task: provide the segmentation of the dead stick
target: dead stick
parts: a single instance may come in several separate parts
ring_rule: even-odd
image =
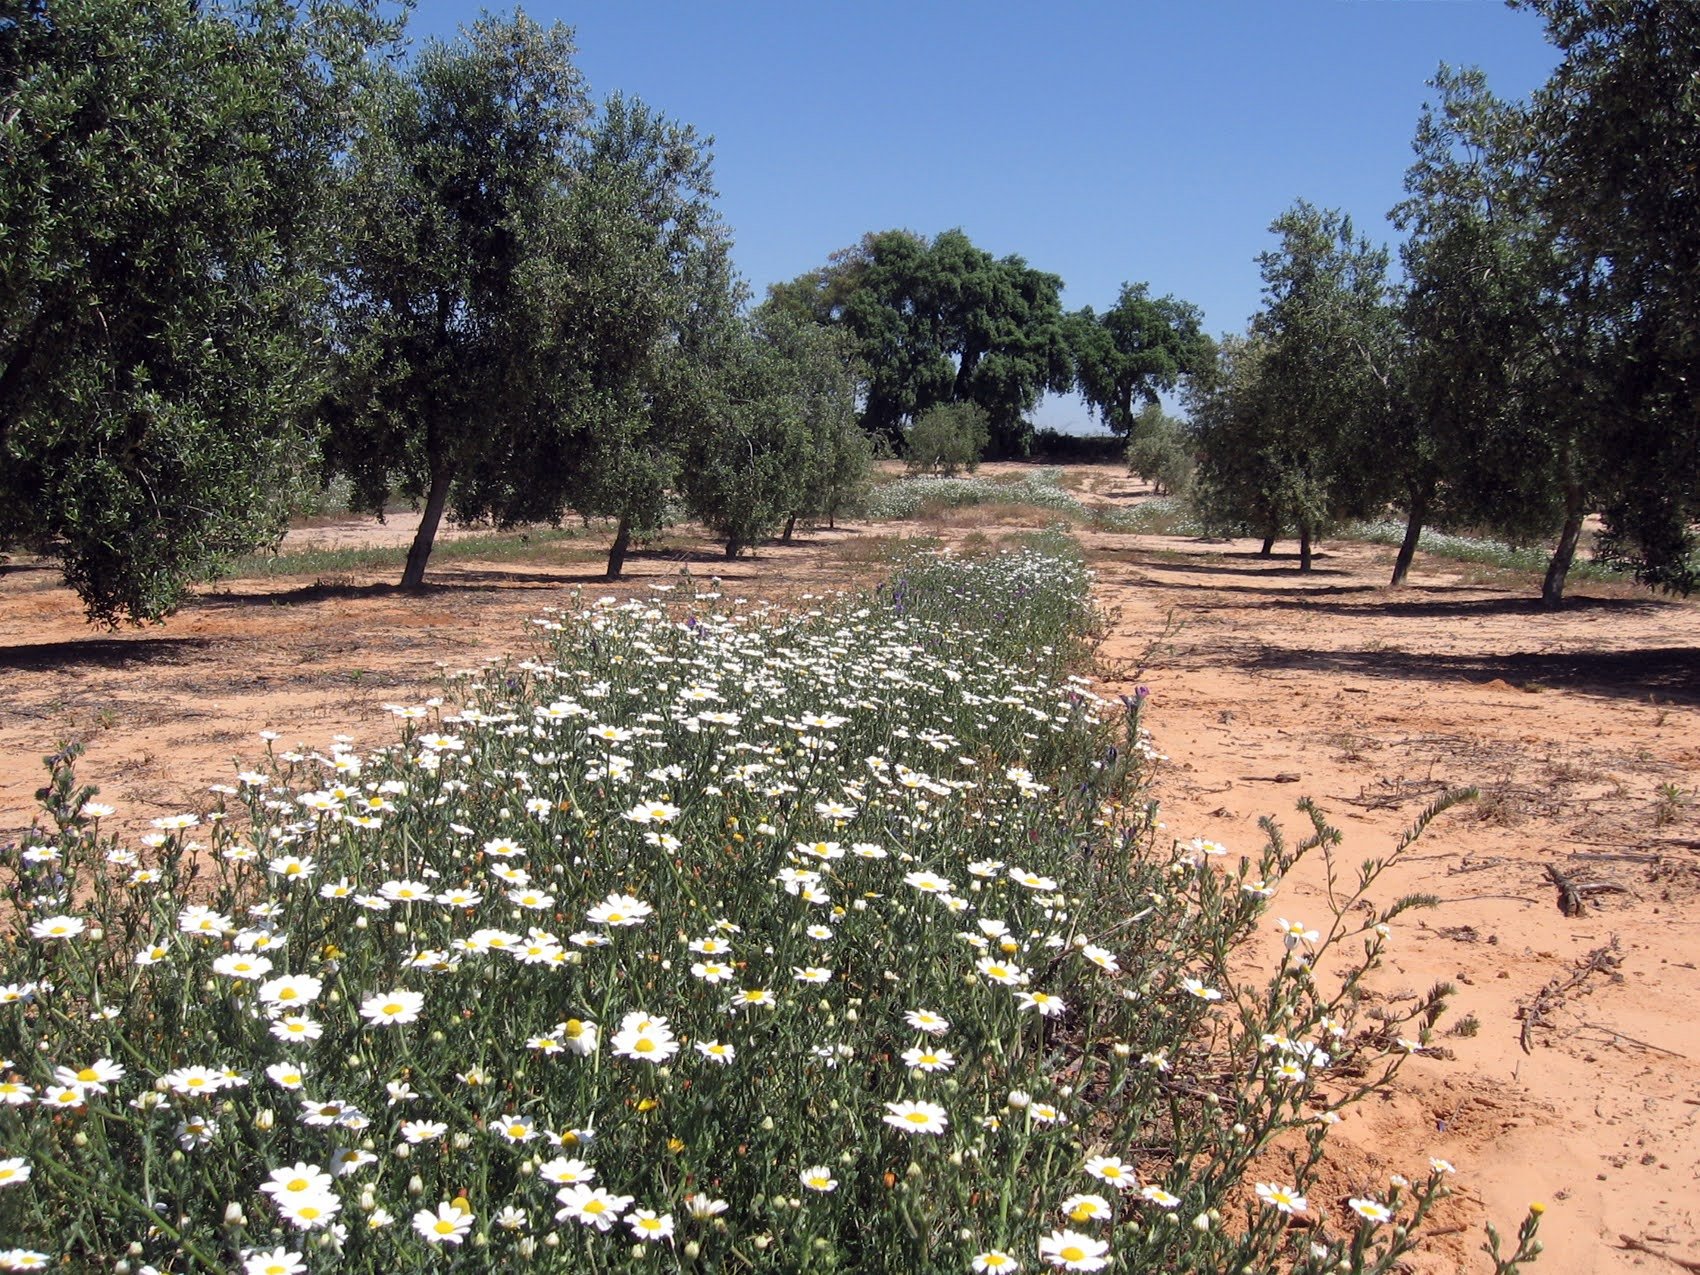
[[[1620,1233],[1620,1240],[1627,1249],[1660,1257],[1683,1269],[1700,1275],[1700,1261],[1694,1261],[1674,1255],[1628,1235]]]
[[[1533,1027],[1544,1025],[1544,1015],[1555,1007],[1564,994],[1578,986],[1591,974],[1615,966],[1618,962],[1614,954],[1618,947],[1618,937],[1614,934],[1609,943],[1593,950],[1580,962],[1575,973],[1562,983],[1556,978],[1543,987],[1523,1011],[1523,1024],[1520,1034],[1520,1045],[1525,1053],[1532,1053],[1530,1038]]]
[[[1585,1021],[1581,1026],[1608,1033],[1618,1039],[1623,1040],[1643,1048],[1671,1056],[1687,1060],[1687,1055],[1638,1039],[1609,1026]]]

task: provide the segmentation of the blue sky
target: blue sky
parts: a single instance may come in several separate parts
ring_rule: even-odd
[[[1492,0],[1123,0],[1119,3],[768,0],[606,1],[572,4],[535,0],[526,13],[575,28],[581,67],[597,97],[619,89],[712,136],[722,212],[735,234],[737,264],[759,297],[769,283],[794,277],[869,231],[902,226],[928,235],[961,226],[978,246],[1063,276],[1067,307],[1111,305],[1122,281],[1142,281],[1201,306],[1209,332],[1239,331],[1260,302],[1256,255],[1270,244],[1267,224],[1298,197],[1346,211],[1373,240],[1395,242],[1386,213],[1399,198],[1417,115],[1439,62],[1480,66],[1501,96],[1522,97],[1542,83],[1557,60],[1536,16]],[[410,24],[414,37],[450,37],[481,8],[458,0],[419,0]],[[1087,419],[1079,401],[1059,398],[1041,407],[1039,420],[1064,428]]]

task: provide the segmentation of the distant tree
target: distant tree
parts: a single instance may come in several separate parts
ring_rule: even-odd
[[[1107,428],[1125,437],[1131,434],[1139,407],[1157,403],[1159,391],[1174,391],[1181,378],[1201,369],[1212,356],[1211,340],[1202,332],[1200,312],[1193,306],[1170,296],[1149,298],[1147,284],[1123,284],[1116,305],[1101,315],[1087,307],[1070,316],[1069,336],[1079,393]]]
[[[781,530],[828,490],[822,480],[836,435],[854,409],[851,385],[838,344],[830,332],[782,313],[767,311],[727,324],[717,339],[718,348],[700,365],[705,369],[696,395],[696,425],[680,484],[690,510],[725,542],[726,556],[733,557]]]
[[[714,211],[707,149],[690,128],[671,123],[638,102],[615,96],[608,101],[584,145],[555,235],[537,248],[551,259],[558,290],[552,308],[559,326],[555,343],[559,381],[555,411],[570,421],[578,455],[561,464],[565,496],[532,478],[525,480],[547,498],[541,517],[558,518],[562,499],[581,515],[614,519],[607,575],[617,580],[632,540],[653,535],[665,524],[685,448],[684,420],[656,405],[666,381],[661,362],[677,355],[684,330],[706,307],[717,312],[727,307],[727,239]]]
[[[1694,197],[1700,126],[1700,6],[1661,0],[1517,0],[1540,14],[1563,59],[1534,104],[1540,144],[1542,209],[1564,258],[1574,263],[1563,298],[1569,320],[1591,319],[1587,335],[1560,336],[1570,369],[1560,393],[1586,387],[1596,418],[1574,461],[1607,512],[1606,550],[1651,583],[1686,592],[1696,584],[1696,522],[1700,517],[1700,200]],[[1556,605],[1581,520],[1567,516],[1544,597]]]
[[[905,442],[905,462],[910,473],[927,473],[954,476],[959,470],[976,471],[989,442],[988,420],[984,409],[974,402],[937,405],[922,414],[907,431]]]
[[[577,452],[570,419],[561,410],[561,374],[576,367],[559,342],[560,261],[547,249],[558,244],[572,178],[573,147],[590,112],[567,27],[543,28],[520,16],[478,20],[453,44],[429,41],[405,74],[390,74],[351,158],[344,193],[348,208],[338,339],[345,356],[327,449],[331,464],[351,476],[358,507],[381,511],[393,485],[424,507],[421,524],[409,551],[401,585],[418,588],[445,510],[462,520],[508,521],[559,507],[564,474]]]
[[[0,542],[25,542],[56,556],[94,622],[155,621],[180,605],[190,581],[212,574],[227,557],[276,540],[315,448],[313,424],[332,156],[345,146],[367,55],[396,35],[377,0],[234,0],[218,5],[164,4],[141,0],[34,0],[7,5],[0,23]]]
[[[1059,277],[1030,268],[1020,256],[995,257],[974,245],[961,230],[945,231],[930,241],[909,231],[870,233],[855,247],[833,255],[827,266],[769,290],[771,302],[799,316],[843,328],[852,335],[861,370],[862,426],[898,445],[906,427],[930,407],[951,402],[977,402],[987,413],[993,455],[1022,454],[1031,430],[1026,419],[1047,389],[1062,391],[1072,386],[1073,375]]]
[[[1200,459],[1190,500],[1205,526],[1219,532],[1252,533],[1263,539],[1261,554],[1271,555],[1276,540],[1292,529],[1293,502],[1286,491],[1287,471],[1279,456],[1278,441],[1265,427],[1259,397],[1259,378],[1268,340],[1254,329],[1242,335],[1227,335],[1216,346],[1216,358],[1187,381],[1183,394]]]
[[[1396,225],[1409,233],[1401,251],[1407,283],[1398,310],[1405,343],[1386,458],[1397,471],[1408,524],[1391,579],[1396,587],[1406,578],[1423,525],[1436,512],[1520,538],[1548,534],[1562,519],[1552,428],[1575,415],[1573,408],[1557,418],[1529,411],[1525,399],[1546,356],[1542,295],[1548,261],[1529,148],[1531,133],[1527,112],[1493,96],[1479,70],[1455,71],[1443,66],[1433,82],[1440,101],[1424,107],[1413,144],[1415,159],[1405,178],[1408,198],[1391,213]]]
[[[1193,439],[1186,422],[1166,414],[1157,403],[1146,403],[1134,417],[1128,436],[1125,455],[1130,471],[1152,483],[1155,494],[1183,496],[1190,491],[1196,467]]]
[[[1396,353],[1397,332],[1388,298],[1387,253],[1355,235],[1350,218],[1300,201],[1271,225],[1281,244],[1260,256],[1266,303],[1251,325],[1261,344],[1254,374],[1237,387],[1227,418],[1232,436],[1208,430],[1200,437],[1213,472],[1210,487],[1218,499],[1238,499],[1242,503],[1216,512],[1267,528],[1296,527],[1300,541],[1301,570],[1311,570],[1314,540],[1339,519],[1374,510],[1386,497],[1386,470],[1380,463],[1378,438],[1387,420],[1390,369]],[[1243,474],[1250,463],[1264,471],[1260,477]]]

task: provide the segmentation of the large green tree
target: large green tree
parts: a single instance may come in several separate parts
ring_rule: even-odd
[[[351,476],[358,505],[380,512],[394,487],[423,506],[422,520],[408,555],[401,585],[419,588],[445,510],[460,520],[510,522],[556,511],[579,444],[562,402],[582,365],[564,346],[562,236],[571,234],[575,152],[591,109],[577,68],[570,30],[559,24],[546,29],[521,16],[480,19],[451,44],[428,41],[408,70],[388,75],[348,165],[344,191],[347,209],[338,337],[344,357],[326,452],[331,465]]]
[[[1609,549],[1651,582],[1687,591],[1696,583],[1695,519],[1700,518],[1700,134],[1700,7],[1677,0],[1518,0],[1541,15],[1562,59],[1549,84],[1536,96],[1535,115],[1540,131],[1543,210],[1566,257],[1574,263],[1565,304],[1591,321],[1587,339],[1569,341],[1571,370],[1564,392],[1586,387],[1597,415],[1591,446],[1579,457],[1607,513]]]
[[[0,27],[0,540],[29,543],[56,555],[94,621],[155,620],[179,605],[189,582],[212,572],[229,556],[275,539],[283,531],[291,491],[310,466],[327,241],[326,195],[333,156],[346,146],[368,53],[396,34],[374,0],[235,0],[215,5],[129,0],[29,0],[8,5]]]
[[[1219,503],[1215,515],[1262,526],[1266,537],[1284,527],[1297,528],[1302,570],[1311,570],[1314,540],[1339,519],[1371,511],[1386,497],[1386,473],[1378,452],[1389,409],[1390,372],[1397,353],[1397,332],[1387,284],[1388,253],[1356,235],[1349,217],[1300,201],[1271,224],[1280,245],[1260,255],[1266,305],[1251,323],[1260,348],[1223,419],[1233,427],[1229,434],[1209,430],[1202,437],[1207,485]],[[1261,475],[1246,475],[1247,463],[1256,463]]]
[[[771,302],[798,316],[844,328],[853,338],[861,372],[864,427],[900,446],[904,429],[929,408],[943,403],[974,402],[988,414],[993,455],[1022,454],[1031,433],[1028,418],[1046,390],[1065,391],[1073,385],[1073,368],[1059,277],[1033,268],[1017,255],[998,258],[975,246],[962,230],[948,230],[929,240],[907,231],[895,230],[866,235],[858,246],[833,255],[827,266],[770,290]]]
[[[1398,307],[1405,345],[1395,370],[1397,399],[1386,438],[1385,459],[1396,472],[1408,528],[1395,563],[1392,585],[1405,581],[1424,522],[1436,515],[1525,539],[1547,535],[1563,522],[1563,484],[1556,461],[1564,449],[1554,437],[1579,419],[1576,410],[1534,411],[1530,395],[1546,375],[1551,349],[1544,327],[1553,314],[1544,298],[1553,262],[1538,207],[1528,111],[1492,95],[1481,72],[1442,67],[1433,82],[1439,100],[1423,107],[1405,183],[1408,196],[1391,215],[1408,237],[1400,248],[1407,282]]]
[[[1141,407],[1159,403],[1158,393],[1175,390],[1181,378],[1199,371],[1214,356],[1210,340],[1202,331],[1200,311],[1194,306],[1170,296],[1151,298],[1147,284],[1123,284],[1115,305],[1099,315],[1088,306],[1070,316],[1069,333],[1078,391],[1102,422],[1115,433],[1128,437]]]
[[[581,453],[556,471],[567,476],[564,501],[584,516],[611,518],[615,526],[608,564],[608,578],[619,578],[631,540],[656,533],[666,521],[690,432],[690,415],[661,402],[672,389],[670,364],[688,356],[684,341],[689,326],[730,309],[728,242],[715,210],[706,148],[692,130],[657,115],[642,103],[615,96],[606,103],[581,158],[557,237],[541,247],[557,265],[560,384],[556,412],[569,420]],[[539,499],[538,517],[559,517],[561,496],[534,477],[526,483]]]

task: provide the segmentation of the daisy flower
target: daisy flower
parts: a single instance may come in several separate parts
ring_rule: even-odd
[[[22,1157],[0,1158],[0,1188],[20,1184],[29,1180],[32,1171],[30,1163]]]
[[[736,1051],[734,1045],[711,1040],[709,1041],[697,1040],[694,1044],[694,1048],[705,1057],[724,1065],[728,1065],[735,1057]]]
[[[474,1219],[470,1212],[464,1212],[453,1203],[441,1202],[435,1210],[423,1209],[415,1213],[412,1220],[413,1227],[428,1243],[461,1245],[470,1230]]]
[[[1060,1206],[1062,1212],[1071,1220],[1078,1223],[1095,1220],[1104,1220],[1112,1217],[1112,1209],[1108,1200],[1097,1194],[1082,1193],[1071,1196],[1064,1200]]]
[[[955,1065],[955,1059],[950,1050],[915,1047],[905,1051],[902,1056],[905,1066],[927,1072],[942,1072],[950,1070]]]
[[[824,1193],[828,1193],[836,1189],[839,1184],[827,1167],[817,1165],[803,1170],[799,1175],[801,1184],[808,1190]]]
[[[1023,991],[1016,994],[1021,1010],[1034,1010],[1044,1017],[1054,1017],[1066,1012],[1067,1005],[1063,998],[1044,992],[1027,992]]]
[[[1039,1241],[1039,1255],[1051,1266],[1061,1269],[1075,1271],[1097,1271],[1110,1265],[1109,1244],[1067,1229],[1055,1231]]]
[[[361,1003],[360,1015],[375,1026],[402,1025],[413,1023],[418,1019],[424,1002],[424,994],[406,990],[397,990],[372,996]]]
[[[648,1242],[661,1242],[671,1238],[674,1230],[672,1214],[660,1214],[648,1209],[639,1209],[633,1211],[626,1219],[627,1226],[638,1240]]]
[[[943,1107],[929,1101],[906,1101],[884,1104],[888,1113],[884,1118],[884,1122],[907,1133],[938,1135],[944,1132],[949,1123],[948,1117]]]
[[[604,1189],[580,1184],[564,1188],[555,1195],[562,1207],[555,1215],[557,1221],[575,1220],[586,1226],[593,1226],[600,1232],[608,1232],[633,1201],[633,1197],[613,1194]]]
[[[1132,1189],[1138,1185],[1137,1174],[1134,1167],[1117,1156],[1096,1155],[1085,1161],[1084,1169],[1087,1174],[1107,1184],[1123,1190]]]
[[[300,1253],[287,1250],[280,1246],[268,1251],[250,1251],[243,1255],[242,1275],[304,1275],[307,1270]]]
[[[1390,1220],[1392,1213],[1388,1206],[1372,1199],[1362,1198],[1353,1198],[1348,1201],[1351,1209],[1361,1218],[1372,1223],[1381,1223]]]
[[[1257,1196],[1266,1204],[1286,1214],[1293,1214],[1305,1211],[1308,1206],[1306,1198],[1297,1193],[1296,1189],[1278,1184],[1257,1183],[1255,1187]]]
[[[63,915],[42,918],[31,925],[29,931],[32,937],[42,940],[62,940],[72,938],[82,933],[86,928],[86,921],[79,917]]]
[[[564,1186],[574,1186],[588,1183],[594,1179],[595,1171],[582,1160],[577,1158],[556,1157],[540,1165],[538,1171],[540,1176],[546,1181]]]
[[[611,893],[603,902],[590,909],[587,916],[591,922],[616,927],[624,927],[640,924],[653,912],[651,905],[627,894]]]
[[[257,991],[260,1000],[269,1005],[283,1006],[306,1005],[317,999],[323,988],[322,979],[309,975],[284,975],[262,983]]]
[[[1008,1253],[997,1249],[992,1249],[975,1255],[971,1262],[972,1270],[978,1273],[997,1273],[1018,1271],[1020,1267],[1019,1261]]]
[[[930,1035],[942,1035],[950,1029],[950,1021],[942,1016],[925,1009],[918,1009],[906,1012],[905,1020],[910,1027]]]
[[[621,1028],[613,1037],[612,1046],[616,1056],[659,1064],[665,1061],[678,1051],[679,1046],[664,1018],[652,1018],[640,1012],[632,1012],[623,1017]]]

